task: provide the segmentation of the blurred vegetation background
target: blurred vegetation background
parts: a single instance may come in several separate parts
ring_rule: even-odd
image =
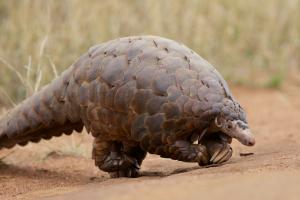
[[[69,66],[83,53],[91,46],[117,37],[146,34],[167,37],[184,43],[210,62],[220,71],[228,82],[253,86],[280,87],[285,80],[299,85],[300,67],[300,0],[253,0],[249,1],[223,0],[122,0],[17,0],[0,0],[0,106],[9,106],[20,101],[50,81],[58,74]]]

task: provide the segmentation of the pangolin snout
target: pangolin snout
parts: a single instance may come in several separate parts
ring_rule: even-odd
[[[248,140],[248,144],[245,145],[249,146],[254,146],[255,144],[255,138],[253,137]]]
[[[255,143],[255,139],[253,135],[250,130],[251,129],[244,129],[246,130],[242,130],[239,134],[236,135],[236,139],[242,143],[243,144],[247,146],[254,146],[256,142]]]

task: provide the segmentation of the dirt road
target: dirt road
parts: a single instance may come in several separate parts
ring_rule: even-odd
[[[24,148],[18,148],[8,151],[0,151],[0,158],[6,156],[0,166],[0,199],[34,199],[55,200],[70,199],[74,200],[85,199],[107,199],[111,200],[144,199],[153,199],[161,197],[161,199],[217,199],[230,198],[231,200],[238,199],[300,199],[300,87],[291,87],[281,90],[254,89],[244,88],[234,88],[233,92],[237,98],[247,111],[250,125],[256,136],[257,145],[251,148],[243,146],[237,142],[233,142],[234,155],[231,160],[222,166],[210,168],[200,168],[195,164],[186,163],[164,159],[152,155],[148,156],[142,168],[142,177],[135,179],[111,179],[104,173],[100,171],[94,166],[89,154],[91,147],[91,136],[76,136],[59,138],[49,142],[43,142],[37,145],[30,145]],[[58,149],[75,155],[84,155],[79,157],[62,155],[56,153]],[[249,153],[250,152],[255,154],[241,158],[240,153]]]

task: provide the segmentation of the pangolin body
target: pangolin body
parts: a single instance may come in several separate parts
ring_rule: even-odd
[[[117,176],[135,176],[133,171],[128,170],[132,164],[136,170],[147,152],[158,154],[162,156],[184,161],[192,161],[208,165],[211,156],[207,146],[191,144],[195,139],[195,135],[199,137],[200,133],[207,131],[216,117],[221,115],[230,120],[239,120],[247,124],[244,111],[234,99],[226,83],[215,68],[197,54],[185,46],[169,39],[151,36],[121,38],[97,45],[92,47],[54,81],[4,115],[0,122],[0,148],[12,148],[15,144],[26,145],[29,141],[37,142],[41,139],[49,139],[53,136],[59,136],[64,133],[71,134],[74,130],[78,132],[82,131],[83,127],[95,137],[93,157],[100,169],[111,172],[118,172]],[[112,152],[117,152],[118,156],[113,157]],[[197,154],[202,153],[202,158]],[[118,160],[117,165],[113,160]]]

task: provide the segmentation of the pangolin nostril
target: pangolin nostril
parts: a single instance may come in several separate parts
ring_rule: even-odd
[[[248,146],[254,146],[255,144],[255,140],[253,138],[252,140],[248,142]]]

